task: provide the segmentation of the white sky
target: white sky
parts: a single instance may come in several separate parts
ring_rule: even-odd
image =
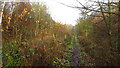
[[[79,6],[81,5],[77,2],[76,1],[76,0],[38,0],[43,2],[48,6],[46,7],[50,8],[48,10],[50,13],[52,17],[55,21],[61,22],[65,24],[69,24],[74,25],[78,22],[75,21],[79,18],[80,14],[80,11],[77,9],[71,8],[63,5],[57,2],[65,3],[63,4],[72,5]],[[86,0],[78,0],[83,4],[84,4]],[[37,0],[35,0],[37,1],[39,1]],[[97,0],[93,0],[95,1]],[[102,0],[104,1],[106,0]]]
[[[76,23],[76,21],[79,17],[80,11],[77,9],[71,8],[63,5],[59,3],[57,2],[59,2],[69,5],[77,5],[78,3],[74,0],[40,0],[38,1],[43,2],[48,8],[48,10],[50,14],[55,21],[62,22],[64,24],[68,24],[75,25]],[[81,0],[81,2],[84,2],[86,0]],[[37,0],[35,0],[37,1],[39,0]]]

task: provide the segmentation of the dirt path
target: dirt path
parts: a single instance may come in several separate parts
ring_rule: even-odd
[[[74,30],[73,43],[73,51],[72,60],[73,58],[72,62],[72,66],[79,66],[80,65],[79,60],[80,62],[80,52],[79,45],[77,40],[77,36],[75,28]]]

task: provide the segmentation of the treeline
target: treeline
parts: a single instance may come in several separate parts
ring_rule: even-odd
[[[78,20],[78,24],[76,26],[77,34],[79,41],[80,44],[82,48],[83,52],[85,52],[86,56],[86,58],[81,60],[85,61],[82,63],[89,66],[119,66],[119,60],[120,54],[118,49],[119,47],[118,41],[119,43],[118,37],[119,33],[118,35],[118,25],[120,22],[117,20],[120,19],[118,16],[118,15],[111,14],[109,15],[108,13],[104,13],[104,15],[103,17],[102,12],[99,13],[95,12],[91,14],[91,15],[83,17]],[[117,13],[117,9],[111,9],[112,12]]]
[[[2,24],[2,38],[3,52],[2,50],[3,56],[3,65],[4,67],[9,66],[49,66],[53,66],[57,64],[57,63],[61,64],[63,62],[68,65],[69,65],[69,62],[66,62],[68,61],[63,58],[66,57],[65,52],[67,50],[66,46],[68,45],[65,40],[70,41],[71,41],[72,30],[72,26],[68,25],[65,25],[55,22],[47,12],[47,10],[46,6],[40,3],[18,2],[20,3],[14,2],[16,3],[10,3],[13,4],[11,8],[8,6],[11,6],[9,2],[5,3],[4,11],[2,17],[3,15]],[[8,7],[10,8],[7,8]],[[57,62],[58,61],[60,62]]]

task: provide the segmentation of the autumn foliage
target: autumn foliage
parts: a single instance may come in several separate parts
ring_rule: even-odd
[[[5,9],[4,12],[4,14],[2,22],[3,30],[2,34],[3,40],[3,65],[6,66],[46,66],[50,65],[51,66],[53,65],[53,61],[58,58],[61,59],[64,57],[64,52],[66,49],[66,45],[64,40],[65,38],[69,40],[71,40],[71,33],[70,29],[69,31],[66,29],[70,28],[66,26],[68,25],[59,24],[61,23],[56,23],[50,16],[47,12],[46,9],[47,9],[46,6],[39,3],[40,4],[34,4],[34,2],[32,6],[28,3],[21,2],[19,3],[14,3],[16,4],[14,9],[12,15],[9,14],[7,10],[9,10],[10,9]],[[6,5],[7,7],[7,2]],[[7,22],[10,21],[9,23]]]
[[[119,66],[120,62],[119,56],[120,57],[119,47],[120,47],[118,43],[119,42],[118,35],[119,37],[118,26],[119,22],[119,18],[117,15],[106,13],[97,13],[97,11],[93,13],[91,11],[91,16],[86,15],[81,18],[77,20],[77,25],[73,26],[66,24],[61,24],[61,22],[57,22],[53,20],[51,16],[48,12],[47,10],[48,8],[44,5],[42,3],[38,3],[34,2],[33,3],[25,2],[18,2],[12,3],[6,2],[2,16],[2,29],[1,27],[2,35],[2,46],[3,44],[2,51],[2,55],[3,55],[2,59],[3,63],[3,67],[16,66],[25,66],[27,67],[32,66],[36,66],[57,67],[68,67],[76,65],[77,66],[88,66],[92,67],[93,66]],[[112,9],[111,11],[118,14],[117,9],[114,9],[114,12]],[[97,15],[101,17],[94,16],[96,15]],[[9,8],[8,9],[9,6],[13,6]],[[9,4],[11,3],[12,5]],[[86,9],[89,10],[91,9]]]

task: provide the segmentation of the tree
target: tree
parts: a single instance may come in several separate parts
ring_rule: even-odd
[[[97,40],[97,43],[95,43],[99,46],[97,47],[102,46],[103,48],[107,46],[108,46],[107,49],[108,47],[108,51],[110,51],[110,53],[106,51],[107,52],[99,51],[95,50],[99,53],[100,57],[103,57],[106,53],[106,57],[110,57],[108,56],[107,55],[107,54],[110,55],[114,56],[117,60],[118,59],[117,57],[118,55],[117,55],[115,50],[119,51],[118,52],[118,54],[120,53],[119,50],[119,44],[120,46],[119,41],[120,41],[119,38],[120,35],[119,34],[120,30],[119,32],[119,27],[117,28],[118,32],[117,34],[116,29],[113,29],[117,27],[116,25],[119,24],[119,20],[116,22],[118,23],[114,23],[114,21],[118,20],[117,19],[119,19],[119,2],[117,1],[118,2],[111,1],[109,0],[105,2],[103,0],[103,2],[98,0],[96,1],[90,1],[87,3],[91,2],[92,3],[88,4],[83,5],[79,0],[75,0],[82,6],[78,7],[80,6],[72,6],[61,3],[62,4],[69,7],[78,9],[83,13],[81,14],[85,14],[83,15],[87,17],[84,17],[84,20],[86,21],[83,21],[85,24],[88,17],[92,17],[92,20],[95,21],[91,23],[93,23],[92,28],[93,26],[92,33],[89,35],[92,35],[93,39]],[[86,25],[81,23],[83,22],[79,22],[79,24],[77,24],[78,28],[80,28],[79,31],[84,31],[80,29],[82,28],[81,27],[85,26]],[[111,65],[109,64],[112,63],[112,62],[109,58],[109,61],[108,65]],[[90,38],[89,36],[86,40],[90,39]],[[118,17],[115,19],[112,17]],[[104,41],[101,39],[104,38]],[[100,54],[99,52],[101,52],[101,56]],[[112,55],[115,54],[116,56]],[[115,39],[118,38],[118,40]],[[114,43],[118,42],[117,43],[117,44]],[[119,63],[116,64],[119,65]],[[113,35],[118,35],[116,36]],[[96,22],[95,20],[96,18]],[[117,45],[117,49],[116,48]],[[116,65],[115,63],[114,65]],[[94,32],[96,33],[93,33]]]

